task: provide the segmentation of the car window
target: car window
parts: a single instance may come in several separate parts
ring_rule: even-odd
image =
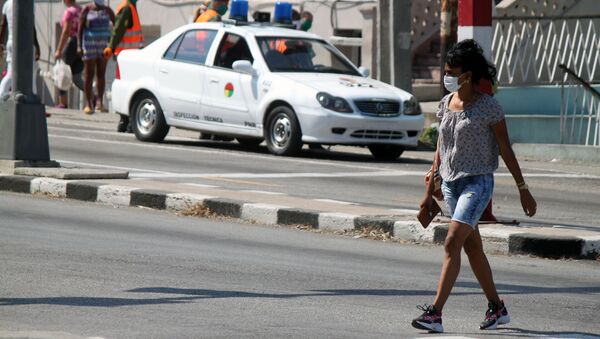
[[[259,47],[267,65],[272,72],[284,72],[329,73],[356,75],[360,75],[354,67],[342,57],[341,53],[331,46],[320,40],[285,37],[261,37],[257,39]]]
[[[243,37],[233,34],[227,33],[223,38],[215,57],[214,65],[217,66],[231,69],[234,62],[238,60],[246,60],[252,63],[254,59],[253,58],[247,43]]]
[[[168,59],[171,60],[174,58],[180,43],[183,37],[183,34],[182,34],[173,42],[163,56],[164,59]]]
[[[204,64],[211,45],[216,35],[217,31],[213,30],[191,30],[179,37],[170,47],[165,54],[164,57],[178,61]]]

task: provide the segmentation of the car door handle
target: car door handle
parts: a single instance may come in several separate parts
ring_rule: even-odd
[[[212,78],[208,81],[210,81],[210,83],[219,83],[219,80],[214,78]]]
[[[159,68],[159,72],[164,74],[168,74],[168,70],[164,68]]]

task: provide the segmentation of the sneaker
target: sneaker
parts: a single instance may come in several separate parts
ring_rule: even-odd
[[[489,330],[496,329],[497,325],[506,324],[510,322],[510,316],[502,300],[500,305],[498,305],[495,302],[489,301],[488,304],[488,309],[485,314],[484,321],[480,325],[480,330]]]
[[[417,308],[425,312],[422,315],[412,321],[412,326],[418,329],[426,330],[431,332],[443,333],[442,319],[441,314],[438,313],[434,305],[418,305]]]

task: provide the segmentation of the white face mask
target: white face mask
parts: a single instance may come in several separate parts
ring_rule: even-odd
[[[462,84],[458,84],[458,81],[459,77],[455,77],[446,75],[444,75],[444,87],[450,92],[455,92],[459,90],[461,88]]]

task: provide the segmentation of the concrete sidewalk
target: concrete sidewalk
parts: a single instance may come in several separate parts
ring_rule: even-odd
[[[68,180],[44,177],[17,175],[1,175],[0,180],[0,190],[102,203],[114,206],[131,206],[173,211],[193,211],[196,215],[209,216],[225,216],[265,224],[300,225],[319,230],[338,231],[372,229],[386,233],[396,240],[430,243],[442,243],[447,233],[447,217],[438,217],[427,229],[423,229],[416,219],[416,210],[392,210],[311,200],[297,197],[258,193],[153,181],[120,179],[104,180]],[[496,253],[533,255],[551,258],[570,258],[597,259],[600,252],[600,232],[547,227],[509,226],[498,224],[480,225],[480,233],[488,251]]]

